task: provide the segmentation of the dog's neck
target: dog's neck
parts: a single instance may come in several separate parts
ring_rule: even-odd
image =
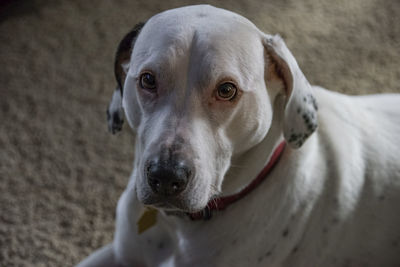
[[[247,151],[239,155],[234,156],[232,159],[230,168],[225,176],[222,186],[221,191],[222,196],[234,194],[238,192],[245,187],[254,179],[255,179],[260,172],[267,164],[276,147],[284,140],[280,123],[283,112],[284,99],[278,97],[274,103],[274,114],[270,129],[264,138],[259,144]]]
[[[283,142],[283,138],[282,136],[273,140],[267,138],[260,144],[251,150],[241,156],[236,158],[232,161],[231,166],[224,179],[221,192],[221,196],[231,195],[236,193],[247,186],[256,178],[263,168],[268,164],[271,157],[278,145]]]

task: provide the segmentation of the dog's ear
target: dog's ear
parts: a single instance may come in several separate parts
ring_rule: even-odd
[[[137,37],[145,23],[139,23],[127,34],[124,37],[120,42],[115,56],[114,67],[114,72],[117,83],[117,87],[113,94],[113,95],[107,110],[107,116],[108,128],[110,132],[114,134],[119,131],[121,131],[124,120],[124,114],[122,104],[122,97],[124,88],[123,88],[127,71],[128,73],[130,59],[133,48]]]
[[[134,45],[136,39],[139,34],[145,23],[138,23],[130,32],[126,34],[119,44],[115,57],[114,68],[114,72],[116,80],[117,80],[118,86],[121,91],[121,97],[123,94],[123,89],[124,83],[126,76],[127,71],[128,73],[130,59]]]
[[[300,69],[295,59],[279,35],[271,36],[264,36],[264,44],[266,57],[265,78],[267,87],[278,87],[279,91],[283,89],[286,96],[286,103],[284,112],[283,127],[283,131],[284,137],[290,146],[294,148],[300,148],[306,140],[317,128],[317,104],[313,94],[311,86]]]
[[[117,87],[113,94],[106,113],[107,114],[108,130],[113,134],[122,130],[122,126],[124,121],[124,117],[122,105],[122,99],[121,90]]]

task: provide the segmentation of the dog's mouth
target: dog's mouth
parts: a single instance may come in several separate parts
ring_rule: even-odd
[[[149,201],[145,201],[143,204],[150,207],[167,212],[191,212],[193,209],[185,205],[184,201],[179,199],[165,199],[161,200],[159,199],[157,200]]]
[[[209,203],[210,202],[208,202],[203,205],[195,205],[200,203],[191,203],[182,198],[165,198],[161,199],[156,197],[155,198],[147,199],[141,202],[146,206],[151,207],[156,209],[162,211],[169,213],[195,213],[201,211],[206,208]],[[213,197],[212,199],[208,201],[212,201]]]
[[[181,198],[161,199],[148,199],[142,203],[146,206],[154,208],[158,210],[163,211],[169,214],[173,214],[175,213],[180,214],[191,213],[195,213],[200,212],[207,208],[207,207],[211,202],[217,198],[218,198],[218,195],[214,194],[208,201],[205,205],[191,205]]]
[[[160,203],[156,203],[149,205],[152,206],[154,208],[167,211],[183,211],[183,210],[168,202],[158,202]]]

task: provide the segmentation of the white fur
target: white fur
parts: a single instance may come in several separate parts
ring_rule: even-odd
[[[128,122],[137,132],[135,167],[130,181],[118,204],[116,232],[114,242],[83,261],[78,266],[197,266],[400,266],[400,163],[398,157],[400,149],[400,95],[348,96],[309,85],[292,55],[280,37],[266,35],[258,30],[252,23],[236,14],[208,6],[192,6],[167,11],[153,17],[146,23],[135,44],[124,88],[123,104]],[[195,158],[196,176],[182,194],[180,211],[200,210],[217,191],[223,195],[236,192],[251,181],[266,164],[275,147],[285,138],[288,143],[279,163],[265,181],[249,195],[220,212],[215,212],[209,221],[192,221],[184,216],[167,215],[161,208],[156,225],[138,236],[136,224],[144,208],[142,202],[151,201],[152,193],[143,174],[144,161],[151,153],[157,153],[159,145],[169,145],[178,134],[184,138],[190,155]],[[215,101],[213,93],[218,82],[227,77],[234,78],[242,92],[236,104]],[[161,90],[157,100],[151,101],[140,93],[135,80],[144,69],[157,73],[158,86]],[[271,60],[276,60],[288,76],[285,84],[264,77]],[[313,127],[318,123],[318,129],[307,127],[301,115],[308,113]],[[293,133],[302,135],[302,142],[288,140]],[[317,113],[313,98],[318,102],[319,109]]]

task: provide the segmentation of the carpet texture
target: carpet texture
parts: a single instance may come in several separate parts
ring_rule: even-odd
[[[120,39],[134,25],[165,9],[198,3],[194,1],[99,0],[95,1],[61,0],[11,0],[0,2],[0,256],[0,266],[72,266],[95,249],[112,241],[116,203],[128,180],[133,160],[134,136],[125,123],[124,131],[115,137],[107,132],[105,110],[115,85],[113,74],[113,55]],[[237,12],[249,18],[266,33],[281,33],[310,82],[337,91],[353,94],[384,92],[400,92],[400,2],[396,0],[362,0],[314,1],[310,0],[242,1],[204,1]]]

